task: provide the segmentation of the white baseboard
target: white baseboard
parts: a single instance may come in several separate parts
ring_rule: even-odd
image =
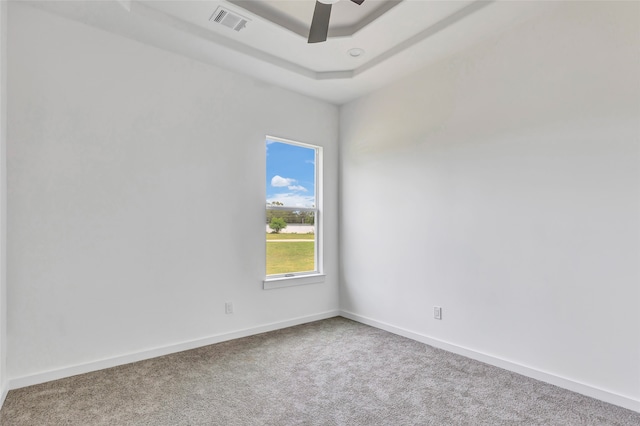
[[[346,311],[341,311],[340,315],[346,318],[405,337],[441,349],[473,359],[538,380],[572,391],[635,411],[640,413],[640,401],[635,399],[608,391],[533,368],[457,345],[429,337],[425,335],[370,318]]]
[[[2,384],[0,387],[0,409],[1,409],[4,403],[9,390],[8,384],[6,383],[2,383]]]
[[[151,349],[119,356],[43,372],[21,377],[11,378],[2,393],[3,401],[8,390],[15,389],[38,384],[95,371],[179,352],[231,340],[276,330],[333,317],[341,315],[339,311],[335,310],[288,320],[211,336],[204,338]]]

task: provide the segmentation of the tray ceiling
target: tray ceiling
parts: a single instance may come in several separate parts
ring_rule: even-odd
[[[550,7],[551,2],[442,1],[422,0],[367,0],[360,6],[346,0],[341,1],[333,6],[329,36],[326,43],[307,44],[307,36],[315,0],[176,0],[60,1],[59,0],[24,3],[186,56],[246,74],[255,78],[334,103],[341,104],[378,88],[429,63],[475,43],[480,39],[504,30]],[[238,32],[209,20],[220,6],[248,19],[246,27]],[[355,58],[347,53],[355,47],[365,53]]]
[[[309,32],[309,26],[314,12],[315,0],[258,0],[254,1],[240,0],[229,0],[229,2],[260,17],[306,38]],[[343,0],[333,5],[329,29],[329,37],[342,37],[351,36],[369,24],[400,3],[403,0],[367,0],[359,6],[348,0]]]

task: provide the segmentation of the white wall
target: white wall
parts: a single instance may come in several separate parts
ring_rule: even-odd
[[[526,367],[520,371],[541,372],[577,385],[573,387],[640,410],[640,127],[639,3],[635,2],[564,2],[550,12],[429,67],[386,88],[344,106],[341,110],[341,307],[353,317],[409,334],[451,344],[461,352],[483,355],[499,364]],[[432,306],[443,307],[443,321],[434,320]]]
[[[335,314],[338,307],[337,246],[337,107],[21,5],[10,4],[9,56],[8,213],[8,342],[8,369],[14,387],[58,376],[46,372],[237,331],[254,331]],[[324,146],[325,174],[325,283],[266,291],[261,289],[264,272],[265,134]],[[234,302],[235,314],[224,315],[225,300]],[[242,223],[241,232],[228,224]]]
[[[6,180],[6,138],[7,130],[6,93],[6,52],[7,30],[7,3],[0,0],[0,407],[1,407],[7,392],[6,344],[6,309],[7,305],[6,296]]]

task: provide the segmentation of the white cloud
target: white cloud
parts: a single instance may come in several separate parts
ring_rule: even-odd
[[[277,175],[272,178],[271,182],[271,186],[274,187],[286,187],[291,186],[297,181],[294,179],[288,178],[284,178],[278,175]]]
[[[304,187],[299,185],[291,185],[293,186],[288,186],[288,189],[292,191],[308,192],[306,191],[308,190]]]
[[[315,203],[315,196],[304,195],[293,193],[284,193],[280,194],[276,194],[266,200],[268,203],[279,202],[285,206],[292,207],[301,207],[310,208],[314,207]]]

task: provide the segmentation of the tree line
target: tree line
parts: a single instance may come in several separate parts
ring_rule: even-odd
[[[271,223],[273,218],[279,218],[283,219],[285,223],[292,224],[309,224],[313,225],[315,222],[315,216],[314,212],[310,212],[290,210],[274,210],[266,209],[266,224]],[[284,206],[284,204],[277,201],[271,203],[267,203],[267,205],[278,206]]]

